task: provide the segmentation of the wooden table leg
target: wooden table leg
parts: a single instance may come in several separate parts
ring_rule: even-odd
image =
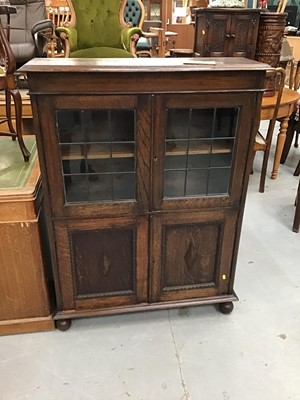
[[[288,126],[289,118],[289,116],[285,116],[287,117],[282,118],[280,122],[280,128],[279,133],[277,139],[276,149],[274,158],[273,169],[271,175],[271,179],[275,179],[277,178],[280,162],[281,157],[283,150],[286,138],[286,134]]]

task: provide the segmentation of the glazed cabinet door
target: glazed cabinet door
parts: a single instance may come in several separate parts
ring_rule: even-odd
[[[245,180],[248,179],[247,164],[250,160],[251,151],[253,144],[253,110],[256,97],[251,93],[233,93],[229,94],[216,93],[212,94],[168,95],[158,97],[156,105],[157,116],[155,124],[155,129],[153,163],[153,210],[175,210],[198,209],[212,207],[236,206],[240,205]]]
[[[103,215],[130,214],[128,213],[143,214],[148,210],[149,196],[149,173],[151,121],[150,117],[149,96],[121,95],[68,96],[44,97],[39,99],[38,108],[40,115],[48,115],[52,118],[41,119],[40,133],[42,141],[41,150],[44,155],[44,160],[51,202],[52,213],[53,217],[92,217]]]
[[[210,212],[187,213],[189,214],[164,213],[163,216],[157,215],[153,216],[152,235],[152,243],[153,247],[151,263],[152,267],[151,283],[152,282],[150,298],[152,302],[171,301],[219,296],[231,294],[234,271],[233,260],[237,215],[237,211],[208,211]]]
[[[230,23],[231,19],[227,14],[211,13],[198,13],[197,16],[194,49],[196,56],[203,57],[224,57],[228,56],[230,35]]]
[[[58,295],[58,307],[60,311],[87,309],[100,309],[128,305],[147,301],[148,297],[147,287],[148,283],[148,225],[147,218],[141,217],[137,219],[130,217],[114,219],[103,219],[58,221],[54,223],[57,253],[58,281],[56,287],[61,289]]]
[[[243,57],[251,59],[254,59],[259,25],[259,14],[249,13],[251,14],[243,14],[237,13],[232,15],[231,24],[231,29],[229,45],[229,56],[238,57]]]

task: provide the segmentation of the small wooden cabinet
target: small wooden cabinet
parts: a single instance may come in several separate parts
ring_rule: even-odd
[[[199,8],[195,10],[195,32],[194,51],[196,56],[203,57],[242,57],[254,59],[260,18],[260,9],[249,9]]]
[[[0,335],[51,330],[55,328],[52,313],[46,269],[46,258],[47,252],[43,245],[43,197],[41,189],[41,181],[39,165],[36,155],[36,146],[31,144],[32,157],[30,161],[32,166],[27,165],[23,168],[17,157],[22,157],[21,153],[16,157],[11,149],[16,143],[10,140],[12,146],[0,146],[1,150],[7,152],[1,159],[1,172],[5,175],[10,175],[12,187],[0,187],[0,271],[1,275],[0,284]],[[12,182],[14,175],[17,179]],[[11,156],[9,162],[7,154]],[[1,139],[2,142],[10,139]],[[11,162],[11,158],[15,163]]]
[[[35,59],[22,68],[28,75],[42,169],[45,197],[47,201],[49,237],[51,246],[58,308],[55,317],[61,330],[68,327],[70,318],[84,316],[213,303],[220,303],[222,312],[230,312],[236,296],[233,290],[236,259],[254,137],[257,126],[267,65],[244,59],[210,59],[215,65],[186,65],[183,59],[94,60],[51,60]]]

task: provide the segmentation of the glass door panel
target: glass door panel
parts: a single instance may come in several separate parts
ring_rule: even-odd
[[[162,21],[161,5],[162,1],[163,0],[143,0],[145,11],[145,20],[151,20],[158,21]]]
[[[228,194],[234,145],[237,129],[237,120],[239,108],[195,108],[167,109],[165,144],[164,183],[164,198],[189,197],[220,195]]]
[[[101,110],[94,109],[90,110],[56,110],[56,122],[60,151],[64,184],[65,202],[67,203],[130,200],[135,200],[136,160],[135,151],[136,125],[136,114],[134,110]]]

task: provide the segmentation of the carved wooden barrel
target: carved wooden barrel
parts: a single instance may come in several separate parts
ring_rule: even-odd
[[[283,38],[284,34],[285,24],[287,13],[280,13],[270,12],[266,11],[261,13],[260,20],[257,44],[255,56],[255,60],[266,63],[275,68],[279,66],[279,63]],[[273,96],[275,93],[275,80],[270,80],[272,81],[266,79],[265,87],[266,89],[264,96]]]

